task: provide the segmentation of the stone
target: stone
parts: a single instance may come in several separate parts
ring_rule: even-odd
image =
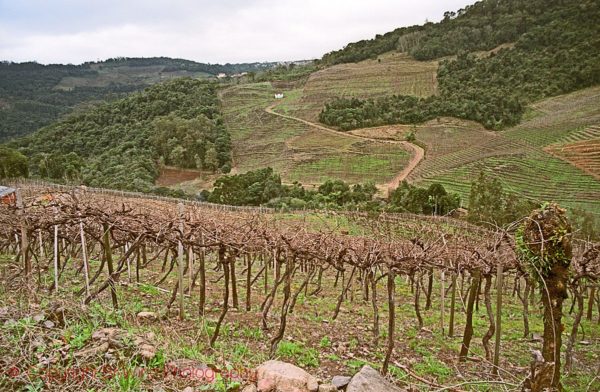
[[[181,391],[184,392],[194,392],[194,388],[189,386],[185,388]]]
[[[152,341],[154,334],[152,333],[148,333],[142,336],[138,336],[134,339],[134,343],[137,348],[137,350],[140,355],[144,360],[148,361],[154,358],[156,355],[157,350],[155,346]]]
[[[347,387],[346,392],[402,392],[403,390],[395,386],[389,382],[375,370],[366,364],[358,373],[353,376]]]
[[[119,335],[126,333],[127,332],[123,330],[118,328],[113,328],[110,327],[106,328],[102,328],[95,331],[92,335],[92,340],[97,340],[102,342],[105,341],[113,340],[114,339]]]
[[[335,385],[331,384],[320,384],[318,388],[318,392],[337,392],[338,390],[338,389]]]
[[[43,324],[45,328],[50,329],[54,328],[55,326],[54,322],[53,322],[49,320],[45,320]]]
[[[244,387],[241,392],[257,392],[257,387],[253,384],[251,384]]]
[[[107,352],[109,348],[109,342],[105,342],[97,346],[94,346],[90,348],[76,352],[74,355],[77,358],[96,358],[103,354]]]
[[[138,321],[154,321],[158,320],[158,317],[156,313],[155,312],[143,311],[141,312],[139,312],[136,317]]]
[[[262,392],[317,392],[319,388],[318,381],[316,378],[297,366],[284,362],[271,360],[264,363],[257,368],[257,391]]]
[[[343,389],[350,383],[351,379],[351,377],[347,376],[341,376],[337,375],[339,376],[334,376],[332,379],[332,383],[339,391],[339,389]]]

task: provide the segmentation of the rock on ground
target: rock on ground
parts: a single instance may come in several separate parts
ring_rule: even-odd
[[[158,320],[158,316],[155,312],[143,311],[138,313],[136,317],[138,321],[142,322],[145,321],[154,321]]]
[[[337,375],[339,376],[334,376],[332,379],[332,384],[338,389],[343,389],[348,385],[351,380],[351,377],[347,376],[341,376]]]
[[[319,388],[318,381],[316,378],[297,366],[288,363],[272,360],[266,362],[257,368],[257,391],[262,392],[317,392]]]
[[[337,392],[338,390],[338,389],[335,385],[331,384],[321,384],[320,386],[319,384],[318,392]]]
[[[360,371],[360,372],[354,375],[347,387],[346,392],[403,392],[403,390],[390,383],[375,370],[366,364]]]

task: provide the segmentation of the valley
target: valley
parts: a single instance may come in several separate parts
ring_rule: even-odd
[[[384,4],[353,1],[343,3],[282,1],[270,2],[192,2],[181,8],[152,1],[131,8],[126,1],[117,19],[84,2],[26,7],[17,2],[0,4],[0,22],[23,26],[18,37],[0,38],[0,54],[76,58],[87,55],[78,65],[4,61],[0,65],[0,391],[197,392],[600,392],[600,45],[600,0],[483,0],[435,15],[426,9],[435,4],[387,2],[382,20],[371,21]],[[406,23],[387,32],[361,33],[385,25],[387,17]],[[126,48],[143,57],[100,57]],[[95,9],[94,18],[82,14],[74,24],[70,17],[79,8]],[[45,19],[62,10],[64,30],[57,34],[56,22]],[[58,53],[43,53],[32,30],[45,42]],[[96,39],[77,44],[86,34]],[[155,57],[157,51],[178,57]]]

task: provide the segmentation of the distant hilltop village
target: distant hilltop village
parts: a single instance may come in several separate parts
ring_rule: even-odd
[[[290,65],[297,66],[303,66],[311,63],[315,60],[300,60],[296,61],[282,61],[274,63],[278,67],[289,67]],[[239,78],[248,75],[248,72],[242,72],[238,73],[231,74],[223,73],[219,73],[215,76],[219,79],[223,79],[228,77],[233,78]]]

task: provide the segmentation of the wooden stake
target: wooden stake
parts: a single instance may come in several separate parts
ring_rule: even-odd
[[[129,284],[132,280],[131,277],[131,267],[130,256],[126,257],[127,272]],[[129,244],[130,243],[126,242],[124,247],[125,253],[127,253],[129,249]]]
[[[444,320],[445,316],[445,272],[443,269],[441,272],[440,282],[441,284],[441,292],[440,290],[441,295],[440,299],[441,305],[440,324],[440,328],[442,336],[444,336],[445,332],[445,324]]]
[[[27,226],[24,218],[21,223],[21,254],[23,262],[25,269],[25,274],[28,276],[31,272],[31,261],[29,257],[29,251],[28,253],[29,244],[27,232]],[[19,212],[23,214],[24,205],[20,189],[16,189],[17,208],[22,211]]]
[[[493,362],[494,367],[493,368],[492,374],[497,375],[498,373],[499,357],[500,353],[501,333],[502,307],[503,283],[503,266],[500,262],[497,268],[497,292],[496,315],[496,325],[495,348]]]
[[[183,286],[184,270],[184,247],[181,239],[178,244],[178,271],[179,293],[179,316],[180,320],[185,320],[183,296],[184,292]],[[179,229],[183,237],[184,225],[184,207],[183,203],[179,203],[178,206],[180,220]]]
[[[449,337],[453,337],[454,333],[454,329],[455,307],[456,298],[457,280],[457,275],[455,271],[452,275],[452,281],[451,300],[451,304],[449,324],[449,331],[448,333]]]
[[[54,225],[54,287],[56,292],[58,292],[59,288],[58,281],[59,270],[58,272],[59,266],[59,251],[58,246],[59,248],[58,241],[58,225]]]
[[[189,247],[187,254],[188,266],[188,283],[190,297],[192,294],[193,277],[194,263],[194,254],[193,247]]]
[[[394,348],[395,330],[395,273],[391,267],[388,271],[388,279],[387,283],[388,295],[388,311],[389,315],[388,324],[388,338],[386,354],[382,368],[382,374],[386,376],[390,360]]]
[[[107,223],[103,223],[103,230],[104,232],[103,236],[105,256],[108,270],[108,280],[111,292],[111,297],[114,310],[118,310],[118,301],[116,293],[115,283],[113,277],[114,270],[113,269],[113,262],[110,241],[110,228]]]
[[[82,248],[82,256],[84,267],[84,274],[86,294],[86,297],[90,295],[89,284],[89,271],[87,251],[86,241],[84,231],[83,224],[80,220],[80,236]]]
[[[43,244],[43,239],[41,230],[39,230],[38,233],[39,249],[41,257],[41,258],[45,258],[45,252]]]

